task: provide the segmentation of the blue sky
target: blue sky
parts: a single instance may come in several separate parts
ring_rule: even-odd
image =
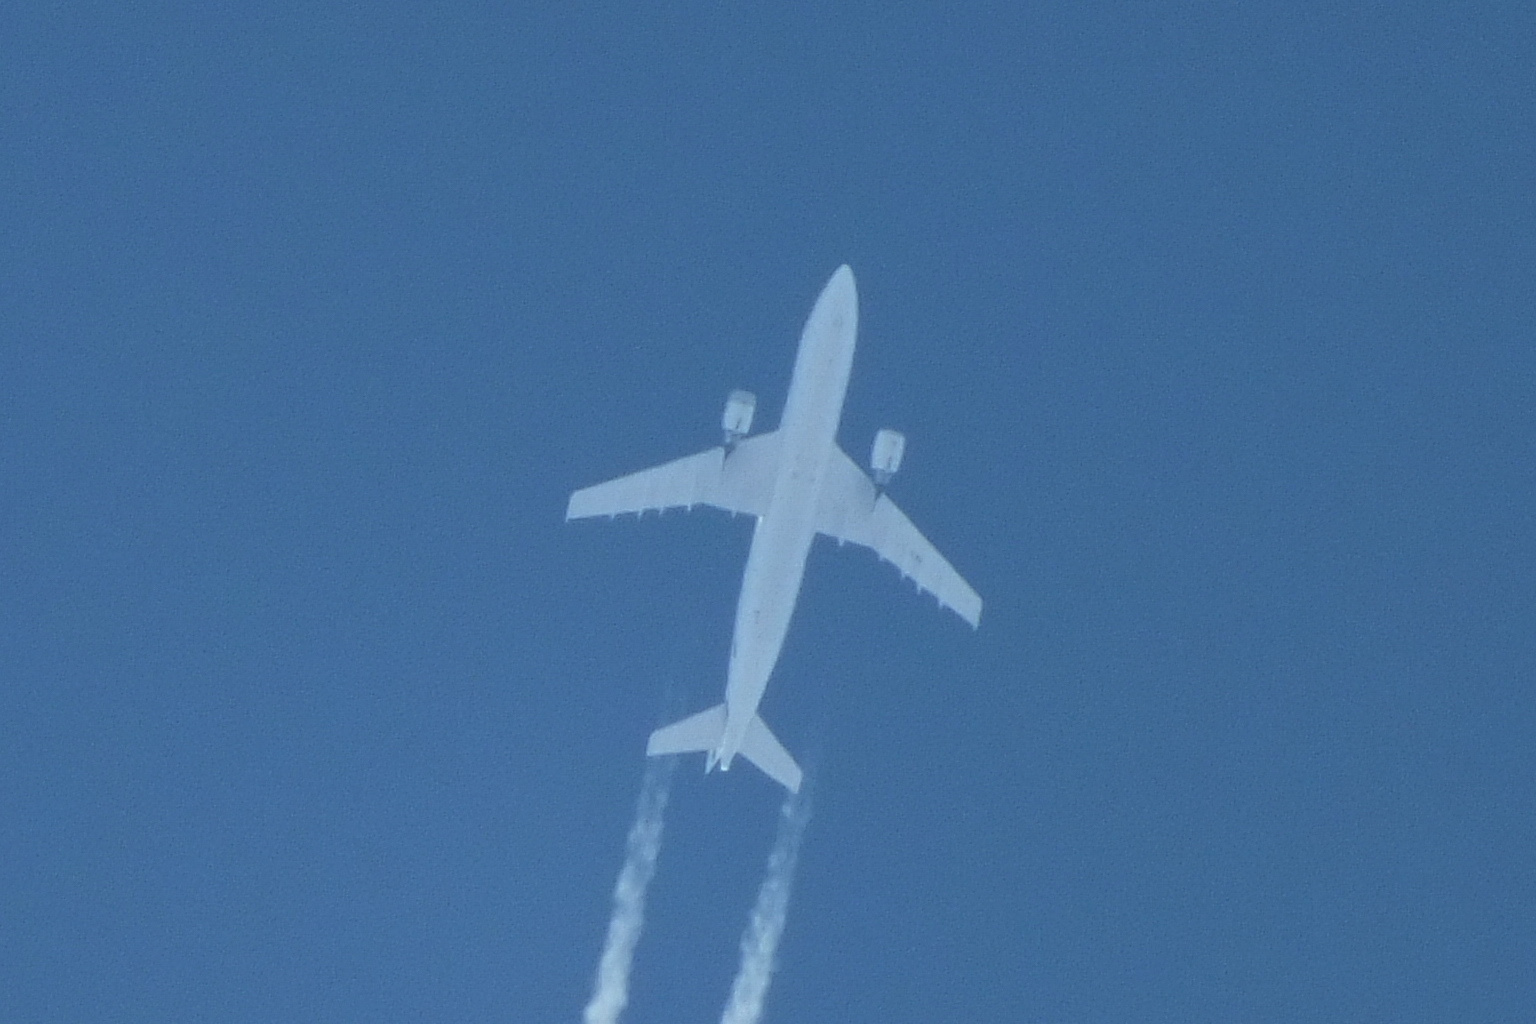
[[[827,274],[848,261],[860,280],[861,338],[840,438],[861,459],[883,425],[910,438],[893,494],[989,602],[975,635],[866,555],[819,544],[764,716],[818,767],[817,800],[767,1018],[771,1021],[1489,1021],[1523,1019],[1536,1003],[1536,756],[1532,299],[1534,16],[1526,4],[826,5],[680,3],[628,14],[609,4],[20,4],[0,16],[0,975],[0,1015],[17,1021],[576,1020],[587,994],[640,775],[642,743],[672,694],[692,708],[717,699],[749,526],[721,515],[565,525],[571,489],[712,444],[728,390],[756,390],[763,424],[776,422],[800,325]],[[778,794],[754,772],[702,777],[690,761],[678,775],[628,1022],[716,1020],[774,826]]]

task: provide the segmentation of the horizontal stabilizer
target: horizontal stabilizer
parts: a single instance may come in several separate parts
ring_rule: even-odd
[[[740,753],[774,780],[793,793],[798,793],[802,779],[802,771],[779,741],[774,736],[760,717],[755,716],[747,730]]]
[[[721,742],[726,720],[725,704],[720,704],[672,724],[655,730],[650,736],[647,747],[647,756],[656,756],[711,751],[715,750]]]

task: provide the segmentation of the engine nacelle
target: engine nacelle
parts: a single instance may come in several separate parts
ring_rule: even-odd
[[[870,464],[877,486],[884,488],[899,469],[903,457],[905,442],[904,435],[892,429],[881,429],[875,436],[871,454]]]
[[[724,445],[728,451],[750,432],[756,404],[755,394],[742,390],[734,390],[728,397],[722,418],[722,429],[724,433]]]

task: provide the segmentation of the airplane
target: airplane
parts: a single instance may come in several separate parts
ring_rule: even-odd
[[[729,394],[722,421],[724,444],[694,455],[579,490],[570,495],[566,520],[706,505],[757,517],[736,613],[723,703],[652,732],[647,745],[647,756],[705,752],[707,770],[728,770],[738,753],[793,793],[800,789],[803,771],[756,713],[781,650],[801,586],[810,547],[817,534],[868,548],[977,629],[983,600],[884,493],[902,458],[906,438],[892,429],[878,431],[871,454],[872,479],[835,443],[856,342],[857,298],[853,272],[846,264],[835,271],[816,300],[802,333],[779,429],[749,437],[756,397],[742,390]]]

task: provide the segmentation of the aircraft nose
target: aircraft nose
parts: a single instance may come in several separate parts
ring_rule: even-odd
[[[845,264],[839,266],[830,279],[828,285],[829,289],[834,286],[840,291],[854,292],[855,288],[854,274],[849,265]]]

